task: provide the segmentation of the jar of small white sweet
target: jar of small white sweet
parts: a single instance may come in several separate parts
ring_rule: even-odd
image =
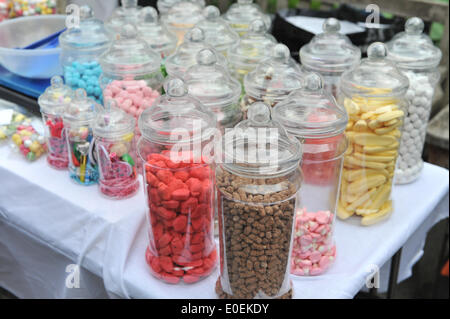
[[[410,85],[405,97],[409,103],[408,111],[404,121],[403,133],[400,146],[396,170],[395,171],[395,184],[401,184],[410,183],[419,177],[423,167],[422,153],[425,141],[427,125],[431,110],[434,91],[440,76],[438,68],[442,55],[440,49],[435,46],[427,35],[423,33],[424,23],[420,18],[414,17],[407,20],[405,24],[405,31],[398,34],[387,44],[388,52],[388,58],[392,61],[396,63],[398,68],[408,77]]]

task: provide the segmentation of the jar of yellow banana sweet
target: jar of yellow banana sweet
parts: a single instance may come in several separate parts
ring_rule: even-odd
[[[362,225],[371,225],[386,219],[393,213],[393,205],[391,197],[395,166],[402,132],[403,121],[407,108],[407,102],[405,94],[409,86],[409,81],[396,67],[393,63],[386,59],[387,50],[383,43],[376,42],[369,46],[367,52],[368,58],[362,60],[359,66],[344,73],[340,80],[340,89],[338,95],[338,102],[345,106],[349,116],[349,122],[346,129],[346,134],[349,140],[349,146],[345,154],[338,206],[338,218],[346,219],[353,215],[360,216]]]

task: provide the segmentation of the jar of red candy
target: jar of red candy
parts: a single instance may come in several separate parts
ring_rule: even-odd
[[[65,169],[68,165],[68,156],[66,138],[66,133],[64,129],[63,119],[63,115],[73,98],[73,92],[68,86],[64,85],[62,78],[58,76],[54,76],[51,80],[51,85],[47,88],[43,94],[39,96],[38,101],[45,128],[44,135],[47,140],[48,152],[47,161],[50,166],[59,169]]]
[[[99,174],[99,189],[105,195],[112,198],[119,199],[127,198],[133,196],[137,191],[139,187],[139,182],[137,178],[136,162],[134,142],[134,138],[135,118],[116,107],[114,100],[111,100],[101,112],[97,115],[93,129]]]
[[[174,79],[168,82],[165,95],[161,96],[153,106],[143,112],[139,119],[139,125],[142,135],[138,143],[138,152],[143,163],[144,184],[149,208],[148,217],[149,226],[148,230],[149,242],[145,257],[151,272],[156,277],[169,283],[194,283],[210,274],[216,265],[217,254],[214,239],[213,222],[214,186],[213,171],[201,151],[206,144],[210,142],[215,126],[214,115],[203,107],[197,100],[189,96],[181,79]]]
[[[316,73],[306,74],[304,87],[291,93],[287,99],[276,105],[273,111],[273,117],[281,123],[291,135],[296,137],[303,145],[303,157],[301,166],[303,174],[303,180],[300,195],[302,204],[296,212],[295,234],[291,262],[291,273],[295,275],[319,275],[326,271],[333,262],[336,256],[336,249],[333,237],[333,226],[337,206],[340,181],[344,154],[347,148],[347,142],[344,133],[348,121],[348,117],[345,109],[337,104],[334,98],[323,86],[322,78]]]

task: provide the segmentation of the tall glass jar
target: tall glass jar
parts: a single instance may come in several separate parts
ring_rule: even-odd
[[[321,77],[315,73],[311,73],[305,76],[305,86],[291,93],[287,99],[277,104],[273,110],[273,118],[284,126],[289,134],[296,137],[303,145],[303,156],[301,167],[303,174],[302,186],[300,191],[301,205],[296,212],[295,234],[291,262],[291,273],[299,276],[319,275],[325,272],[332,264],[336,256],[336,248],[333,236],[333,229],[338,199],[344,153],[347,147],[347,141],[344,134],[348,120],[347,112],[343,107],[339,106],[333,96],[324,89]]]
[[[94,14],[91,8],[86,5],[80,6],[80,22],[78,27],[70,28],[61,34],[59,38],[59,42],[62,49],[60,58],[63,69],[66,84],[74,90],[78,88],[85,89],[89,97],[93,99],[98,103],[102,104],[102,91],[99,82],[99,78],[102,72],[98,59],[100,55],[108,49],[111,43],[111,35],[104,26],[102,21],[94,18]]]
[[[244,77],[244,89],[246,94],[241,101],[241,107],[244,113],[244,119],[246,116],[248,107],[256,101],[262,101],[272,106],[283,100],[294,90],[298,89],[302,86],[303,78],[303,74],[299,66],[290,56],[289,48],[282,44],[277,44],[272,48],[271,57],[263,61],[252,71]]]
[[[270,107],[264,103],[258,102],[249,107],[249,119],[238,124],[233,131],[225,135],[221,161],[217,163],[215,175],[219,221],[220,265],[220,276],[216,284],[216,292],[220,298],[231,299],[276,298],[285,299],[292,298],[292,285],[289,278],[295,212],[299,204],[298,193],[301,181],[301,176],[299,164],[301,159],[301,149],[299,141],[290,137],[279,123],[270,119]]]
[[[255,69],[260,62],[270,57],[270,53],[277,42],[275,38],[266,31],[268,31],[267,26],[262,19],[256,19],[250,24],[249,31],[241,37],[240,41],[236,42],[227,52],[227,57],[229,61],[230,74],[237,79],[243,84],[244,76]]]
[[[50,166],[57,169],[64,169],[68,167],[68,156],[66,138],[66,133],[64,129],[63,119],[63,115],[73,98],[73,92],[68,86],[64,85],[62,78],[58,76],[51,77],[51,85],[47,88],[43,94],[39,96],[38,101],[44,125],[44,135],[47,141],[48,150],[47,161]]]
[[[181,283],[194,283],[210,274],[215,267],[217,258],[213,227],[214,183],[213,171],[201,151],[210,140],[215,128],[214,115],[203,107],[200,102],[188,95],[182,80],[174,79],[169,81],[166,87],[166,95],[161,96],[154,106],[144,111],[138,120],[142,135],[138,144],[138,153],[144,165],[143,173],[149,211],[147,215],[149,244],[146,253],[146,260],[152,274],[158,278],[172,284]]]
[[[349,140],[349,147],[345,153],[343,175],[341,181],[340,194],[337,215],[342,219],[346,219],[355,214],[362,217],[361,225],[371,225],[389,217],[393,210],[391,195],[395,167],[399,149],[403,123],[408,105],[405,95],[409,85],[409,81],[387,57],[387,49],[383,43],[377,42],[370,45],[367,52],[368,58],[362,60],[359,66],[344,73],[340,79],[339,104],[344,105],[349,116],[349,122],[346,129],[346,134]]]
[[[335,97],[337,97],[339,77],[346,71],[358,65],[361,58],[361,52],[359,48],[353,45],[348,37],[340,33],[340,24],[338,20],[334,18],[328,18],[322,25],[323,32],[313,37],[311,41],[300,49],[299,54],[301,63],[306,71],[317,72],[324,78],[324,88]]]
[[[423,167],[422,155],[426,134],[426,130],[432,106],[433,97],[435,88],[438,83],[440,75],[438,68],[442,55],[440,49],[436,47],[428,36],[423,33],[424,23],[420,18],[415,17],[407,20],[405,26],[405,31],[398,34],[389,42],[386,44],[388,49],[388,59],[394,62],[401,71],[408,77],[410,85],[406,95],[409,105],[408,111],[405,120],[399,154],[397,167],[395,173],[395,182],[399,184],[409,183],[415,180],[419,177]]]
[[[157,8],[160,14],[160,15],[167,14],[170,9],[171,8],[176,4],[182,1],[188,1],[193,2],[197,4],[202,7],[206,6],[205,5],[205,1],[203,0],[157,0]]]
[[[105,23],[107,29],[113,36],[115,40],[119,38],[122,28],[127,24],[137,24],[139,20],[139,15],[141,8],[138,4],[138,0],[121,0],[121,6],[115,9],[112,14],[109,18]]]
[[[232,28],[241,36],[246,34],[252,21],[256,19],[261,19],[265,22],[268,29],[270,29],[271,25],[271,19],[269,15],[264,14],[262,10],[259,5],[253,3],[253,0],[237,0],[237,2],[231,5],[223,17]]]
[[[134,140],[135,118],[117,108],[114,100],[110,100],[106,105],[106,107],[98,113],[93,126],[93,131],[95,142],[96,157],[98,162],[99,178],[99,188],[101,192],[109,198],[122,199],[133,196],[137,191],[139,187],[139,182],[137,178],[135,145]]]
[[[71,179],[81,185],[91,185],[98,182],[98,174],[96,158],[94,154],[93,131],[93,126],[96,115],[99,109],[99,105],[93,100],[88,98],[84,89],[77,89],[71,102],[67,108],[63,116],[63,122],[66,132],[66,138],[69,157],[69,172]]]

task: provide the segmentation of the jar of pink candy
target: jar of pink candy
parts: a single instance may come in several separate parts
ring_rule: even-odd
[[[68,86],[64,85],[62,78],[59,76],[54,76],[51,80],[51,84],[38,99],[38,101],[44,124],[44,135],[47,140],[48,151],[47,162],[51,167],[59,169],[64,169],[68,167],[68,161],[69,163],[67,148],[63,119],[63,115],[67,107],[73,99],[73,92]]]
[[[324,88],[321,76],[315,73],[308,73],[305,78],[305,85],[300,89],[294,91],[283,101],[277,104],[273,111],[273,118],[280,122],[290,134],[298,138],[303,143],[303,158],[301,166],[303,174],[303,180],[300,194],[302,206],[296,212],[295,233],[291,259],[291,273],[298,276],[320,275],[330,267],[336,257],[336,248],[333,237],[333,229],[343,162],[343,156],[347,148],[347,140],[344,134],[348,119],[345,109],[338,105],[332,95]]]
[[[93,128],[99,173],[99,187],[101,192],[105,195],[112,198],[119,199],[127,198],[133,196],[137,191],[139,187],[135,162],[136,162],[134,142],[134,138],[135,118],[117,108],[114,100],[110,100],[106,105],[105,109],[97,115]]]

